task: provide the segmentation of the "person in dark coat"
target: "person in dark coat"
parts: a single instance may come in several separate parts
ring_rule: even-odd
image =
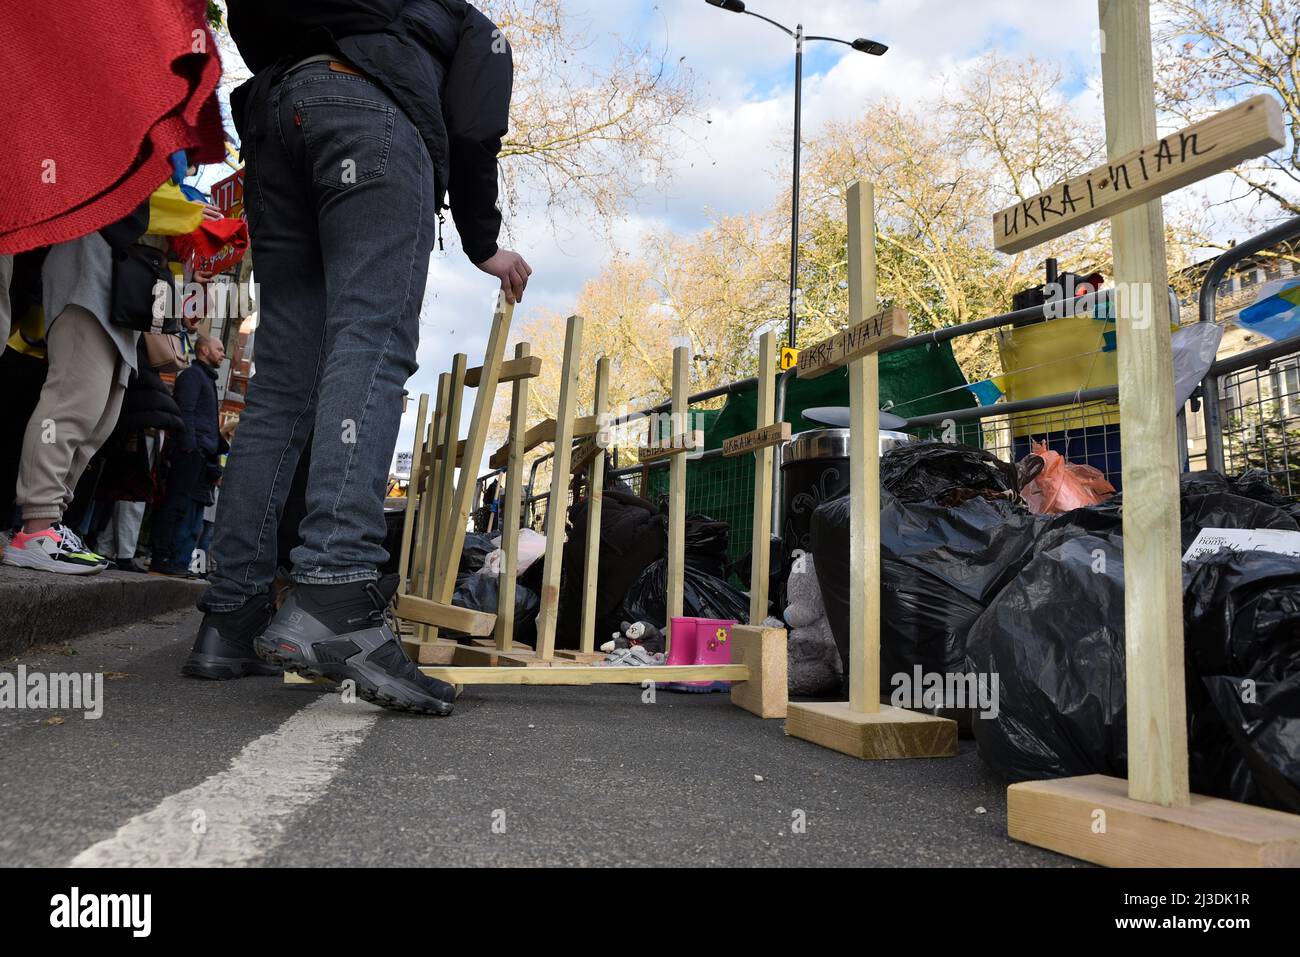
[[[520,301],[531,270],[519,254],[498,246],[497,155],[507,129],[513,70],[510,46],[491,20],[462,0],[228,0],[230,34],[254,76],[231,95],[232,110],[253,188],[245,194],[259,290],[256,367],[219,499],[207,588],[198,605],[206,613],[183,673],[211,679],[262,673],[267,662],[298,672],[320,672],[354,683],[358,697],[390,708],[440,716],[452,712],[453,687],[427,677],[409,660],[383,612],[397,590],[396,576],[379,576],[386,561],[384,495],[402,413],[405,382],[416,368],[420,310],[445,193],[468,260],[497,281],[507,301]],[[309,435],[312,450],[299,543],[291,554],[294,590],[277,612],[268,600],[277,565],[274,535]]]
[[[114,432],[100,454],[104,457],[103,469],[95,490],[95,516],[89,536],[100,553],[114,560],[119,568],[135,570],[133,562],[146,506],[158,498],[156,480],[158,449],[163,433],[183,430],[184,420],[169,387],[151,366],[143,340],[139,343],[137,368],[128,384],[121,414]]]
[[[194,526],[194,514],[212,502],[212,486],[221,473],[218,461],[222,440],[219,431],[219,406],[216,389],[217,370],[225,357],[221,341],[201,335],[196,345],[194,362],[177,376],[174,395],[183,423],[182,428],[171,434],[168,457],[169,469],[164,500],[154,515],[152,530],[153,553],[150,572],[167,575],[188,574],[190,555],[177,554],[177,545]]]

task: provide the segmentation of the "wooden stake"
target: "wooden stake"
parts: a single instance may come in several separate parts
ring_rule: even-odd
[[[671,648],[671,618],[682,616],[684,604],[684,570],[686,494],[686,455],[673,455],[670,463],[666,607],[665,640],[666,649]],[[678,346],[673,353],[673,368],[670,434],[689,434],[689,372],[691,353],[688,346]]]
[[[513,306],[502,293],[498,295],[466,442],[463,463],[439,544],[441,577],[434,598],[444,603],[450,603],[455,589],[456,574],[472,507],[478,467],[484,452],[502,363],[513,314]],[[453,451],[457,445],[454,432],[449,434],[445,447]],[[454,456],[450,453],[444,458],[449,474],[454,464]]]
[[[455,462],[445,458],[435,459],[430,453],[431,467],[431,481],[436,479],[436,490],[430,501],[434,506],[429,513],[430,526],[425,545],[424,574],[418,596],[435,601],[439,590],[439,570],[445,566],[443,543],[446,535],[445,520],[453,492]],[[459,353],[453,356],[452,370],[448,377],[447,395],[441,433],[433,436],[433,444],[453,445],[458,436],[464,390],[463,386],[467,365],[467,355]],[[422,640],[431,640],[437,637],[439,631],[425,623],[420,630]]]
[[[559,399],[556,414],[556,430],[551,482],[547,511],[542,593],[537,628],[536,655],[547,661],[553,657],[557,626],[561,568],[567,513],[567,495],[570,472],[572,433],[576,409],[583,326],[582,317],[574,315],[568,318],[562,367]]]
[[[880,709],[879,661],[880,619],[879,429],[878,362],[875,352],[849,362],[850,408],[850,491],[851,497],[850,572],[850,663],[849,696],[851,710],[860,713],[877,713]],[[848,193],[848,267],[850,327],[876,311],[876,275],[874,249],[874,191],[872,183],[852,184]]]
[[[768,611],[772,513],[773,447],[769,445],[756,450],[754,464],[755,470],[752,530],[752,547],[749,625],[761,627]],[[777,347],[774,333],[770,331],[760,338],[756,430],[766,429],[775,423],[775,376]]]
[[[1187,806],[1189,798],[1183,655],[1183,618],[1179,510],[1179,463],[1175,440],[1172,356],[1162,207],[1158,199],[1117,214],[1111,219],[1119,332],[1118,366],[1122,456],[1129,793],[1132,798],[1172,807]],[[1108,156],[1114,158],[1155,138],[1156,130],[1148,0],[1099,0],[1100,25],[1106,41],[1102,61]]]
[[[399,558],[399,593],[406,594],[408,587],[408,576],[411,570],[411,555],[414,544],[413,539],[418,500],[421,496],[421,481],[424,464],[424,456],[426,421],[428,413],[429,397],[428,393],[421,393],[418,402],[410,474],[407,490],[406,506],[403,517],[403,527],[401,551]]]
[[[528,378],[519,378],[512,383],[511,414],[508,459],[504,481],[505,504],[503,509],[501,547],[503,551],[502,569],[498,585],[498,603],[496,627],[496,646],[502,652],[512,648],[514,626],[514,599],[516,588],[519,536],[522,516],[523,470],[525,452],[522,440],[526,429],[529,383]],[[516,362],[527,359],[530,355],[529,343],[518,343],[515,353]]]
[[[596,452],[589,463],[588,485],[587,533],[584,560],[584,582],[581,612],[580,651],[591,654],[595,649],[596,601],[599,567],[600,541],[605,453],[596,436]],[[597,360],[593,413],[599,421],[607,413],[610,360],[606,355]]]

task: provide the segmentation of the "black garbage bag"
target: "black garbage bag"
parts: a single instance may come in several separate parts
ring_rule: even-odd
[[[930,501],[951,506],[974,496],[1015,498],[1019,488],[1015,467],[999,460],[988,451],[957,443],[930,441],[900,445],[890,450],[880,459],[881,488],[906,503]]]
[[[1008,781],[1098,773],[1124,777],[1127,773],[1126,708],[1122,538],[1056,529],[1044,535],[1034,558],[970,628],[967,669],[978,675],[998,675],[998,716],[972,722],[980,756]],[[1300,813],[1300,559],[1263,552],[1219,552],[1184,567],[1185,652],[1190,782],[1194,792]]]
[[[471,574],[478,571],[483,567],[487,554],[496,549],[497,545],[489,536],[479,533],[467,532],[465,536],[458,567],[458,574]]]
[[[929,503],[906,503],[886,493],[882,495],[881,532],[882,616],[880,663],[881,694],[889,696],[896,673],[911,676],[918,664],[925,673],[958,674],[965,672],[967,631],[978,616],[1029,558],[1038,525],[1044,520],[1010,501],[973,498],[951,508]],[[812,518],[813,556],[830,625],[842,658],[844,673],[848,673],[850,571],[849,566],[850,497],[842,496],[818,507]]]
[[[1300,558],[1263,552],[1217,553],[1185,567],[1184,604],[1191,777],[1199,792],[1300,813]]]
[[[1180,537],[1183,551],[1190,547],[1201,530],[1207,528],[1229,528],[1236,529],[1265,528],[1287,530],[1300,530],[1300,514],[1293,505],[1280,498],[1270,485],[1260,483],[1258,470],[1245,472],[1234,480],[1215,472],[1184,473],[1180,478]],[[1122,534],[1122,511],[1123,497],[1121,493],[1101,504],[1073,510],[1053,517],[1045,529],[1082,529],[1104,534]]]
[[[1124,602],[1122,538],[1081,532],[1040,550],[990,604],[970,628],[967,643],[967,670],[997,684],[997,715],[977,718],[971,723],[981,758],[1009,781],[1098,773],[1126,777],[1126,698],[1123,630]]]
[[[452,602],[455,606],[494,614],[498,612],[499,594],[499,578],[486,574],[475,573],[458,575]],[[519,641],[533,632],[533,625],[540,606],[540,598],[536,591],[517,581],[515,595],[514,641]],[[446,637],[459,638],[467,636],[449,629],[440,630]]]
[[[683,616],[730,620],[734,620],[741,624],[748,623],[749,598],[727,582],[687,564],[684,568],[684,589]],[[667,558],[657,560],[644,569],[628,591],[622,613],[623,621],[647,621],[661,628],[667,625],[666,597]]]
[[[698,514],[687,516],[685,524],[684,551],[686,563],[717,578],[727,579],[728,573],[729,523]]]
[[[602,499],[598,574],[595,609],[597,645],[620,628],[622,603],[633,583],[645,568],[666,552],[666,521],[650,502],[631,493],[609,488],[604,493]],[[570,508],[568,536],[563,549],[563,572],[559,603],[556,646],[560,648],[578,648],[583,593],[589,500],[583,497]]]

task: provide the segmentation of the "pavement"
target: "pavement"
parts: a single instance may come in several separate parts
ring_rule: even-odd
[[[640,687],[470,687],[448,719],[392,714],[317,686],[287,686],[274,677],[209,683],[179,676],[199,615],[174,611],[5,659],[1,671],[102,673],[102,717],[87,720],[80,712],[0,708],[0,803],[7,819],[0,833],[0,862],[28,866],[206,865],[281,866],[577,865],[1070,866],[1077,862],[1006,838],[1005,785],[984,767],[968,740],[957,758],[866,763],[784,735],[781,720],[764,721],[730,705],[725,696],[658,693],[647,703]]]
[[[88,633],[131,623],[174,609],[192,608],[203,587],[203,582],[115,570],[84,576],[54,574],[0,564],[0,660],[20,653],[36,644],[75,638]]]

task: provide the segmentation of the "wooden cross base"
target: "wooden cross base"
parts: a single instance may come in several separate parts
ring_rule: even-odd
[[[882,705],[877,713],[864,713],[851,710],[848,702],[801,702],[788,704],[785,733],[864,760],[955,756],[957,752],[957,724],[952,720]]]
[[[416,636],[403,636],[400,641],[409,658],[418,664],[450,664],[453,660],[454,653],[458,645],[455,640],[440,638],[429,640],[423,640]]]
[[[559,649],[554,652],[555,658],[586,664],[594,664],[604,660],[607,657],[605,653],[596,651],[590,652],[572,649]]]
[[[457,685],[558,685],[641,684],[647,681],[662,682],[717,681],[747,682],[751,677],[750,669],[743,664],[703,665],[602,667],[575,665],[555,667],[423,667],[419,669],[426,675]]]
[[[516,643],[509,652],[498,649],[491,643],[481,644],[476,642],[468,645],[457,645],[450,662],[440,662],[436,664],[450,664],[471,667],[491,667],[514,664],[506,659],[516,654],[526,652],[531,654],[533,650],[524,645]]]
[[[1130,799],[1126,780],[1100,774],[1051,780],[1019,783],[1008,787],[1008,835],[1015,839],[1094,863],[1114,867],[1300,867],[1300,816],[1232,801],[1192,794],[1190,806],[1173,808]]]
[[[760,626],[736,625],[731,628],[731,662],[747,666],[752,676],[750,680],[732,685],[731,692],[732,703],[762,718],[784,718],[787,714],[788,679],[787,674],[788,655],[786,630],[778,628],[765,628]]]

